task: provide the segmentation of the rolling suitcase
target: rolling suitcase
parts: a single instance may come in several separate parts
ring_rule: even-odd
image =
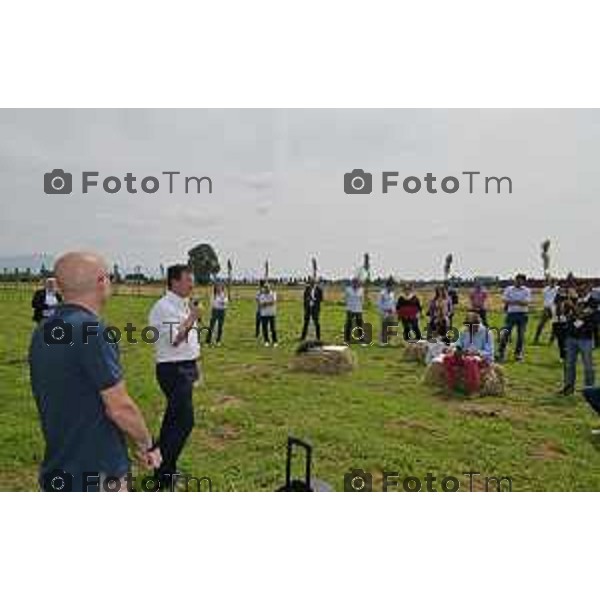
[[[285,485],[277,489],[278,492],[327,492],[332,491],[330,486],[322,482],[315,480],[311,480],[312,456],[312,446],[309,444],[297,438],[289,436],[287,442],[286,473]],[[305,470],[303,479],[292,479],[292,461],[294,453],[294,447],[298,447],[304,450],[305,460]]]

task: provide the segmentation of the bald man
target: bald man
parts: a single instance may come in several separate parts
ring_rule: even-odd
[[[58,286],[63,291],[65,303],[57,307],[51,319],[44,320],[33,333],[30,350],[31,386],[38,408],[46,449],[40,472],[40,485],[44,491],[130,491],[133,486],[125,436],[132,440],[142,464],[148,468],[159,468],[161,460],[160,452],[153,441],[140,410],[128,394],[119,360],[118,346],[110,336],[99,316],[110,295],[110,281],[107,266],[101,257],[92,253],[72,252],[59,257],[55,267]]]

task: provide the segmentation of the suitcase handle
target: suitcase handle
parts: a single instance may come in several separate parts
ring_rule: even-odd
[[[286,477],[286,485],[289,489],[291,485],[291,466],[293,450],[294,446],[298,446],[304,449],[305,453],[305,481],[306,489],[310,490],[311,472],[312,446],[309,444],[297,438],[289,436],[287,443]]]

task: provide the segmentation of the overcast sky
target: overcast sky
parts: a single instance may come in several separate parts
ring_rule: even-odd
[[[185,260],[188,248],[204,241],[214,245],[223,265],[231,257],[238,274],[258,275],[266,257],[271,261],[273,275],[307,275],[313,254],[325,275],[351,275],[361,263],[363,252],[370,252],[374,273],[405,278],[441,276],[444,255],[454,253],[456,275],[512,274],[515,270],[541,275],[540,244],[546,237],[552,239],[555,271],[598,275],[600,229],[598,160],[600,156],[600,110],[301,110],[5,110],[0,110],[0,257],[46,252],[55,256],[68,249],[90,248],[129,268],[138,263],[155,272],[160,263]],[[113,175],[123,178],[128,171],[138,178],[161,176],[161,190],[154,194],[105,193],[101,186],[102,178]],[[402,179],[413,175],[424,177],[428,171],[438,178],[460,176],[461,188],[454,194],[405,193],[401,188]],[[213,194],[169,194],[165,170],[181,171],[182,176],[209,176],[213,183]],[[510,176],[514,193],[483,193],[483,184],[471,195],[463,171],[480,171],[483,176]],[[373,173],[372,195],[345,195],[343,187],[344,173],[357,167]],[[73,194],[45,195],[42,176],[56,167],[73,173]],[[85,195],[81,193],[81,171],[100,171],[100,185]],[[382,195],[381,171],[399,171],[400,186]]]

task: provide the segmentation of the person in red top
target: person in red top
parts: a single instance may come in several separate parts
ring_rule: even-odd
[[[422,308],[419,298],[416,295],[412,286],[408,285],[404,287],[404,293],[399,296],[396,305],[397,318],[402,322],[404,333],[404,339],[415,341],[421,339],[421,332],[419,326],[419,319]],[[411,339],[411,333],[415,333],[415,337]]]
[[[474,287],[470,294],[470,296],[471,311],[478,314],[481,318],[481,322],[484,327],[488,327],[487,314],[488,291],[478,282],[476,282]]]

